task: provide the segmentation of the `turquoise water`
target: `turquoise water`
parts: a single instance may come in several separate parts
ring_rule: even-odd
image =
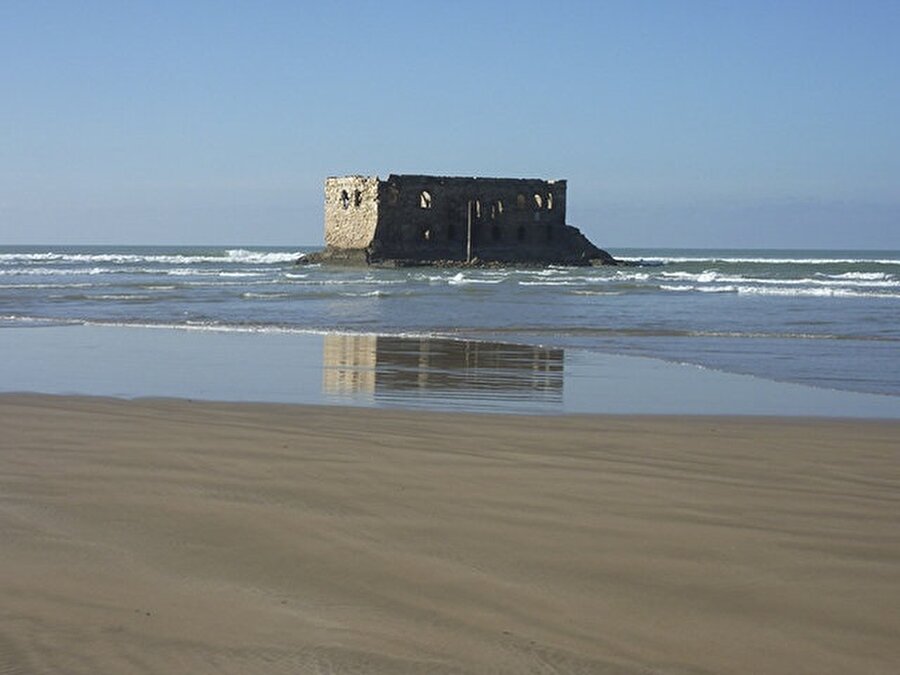
[[[482,269],[470,270],[415,268],[398,270],[348,269],[295,265],[304,249],[197,247],[42,247],[0,247],[0,328],[26,341],[28,328],[47,325],[144,326],[223,333],[339,333],[437,337],[538,346],[550,349],[647,357],[828,389],[900,395],[900,251],[613,250],[613,254],[642,265],[619,268]]]

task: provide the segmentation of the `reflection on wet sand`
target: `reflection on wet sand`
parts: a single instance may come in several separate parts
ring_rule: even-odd
[[[361,400],[413,405],[418,401],[433,405],[436,401],[465,403],[470,409],[474,403],[483,402],[485,409],[497,407],[510,408],[510,404],[523,408],[558,408],[563,402],[563,350],[519,345],[443,339],[329,334],[324,337],[323,362],[323,392],[331,398]]]

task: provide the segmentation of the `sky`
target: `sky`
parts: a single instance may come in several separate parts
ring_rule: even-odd
[[[98,244],[321,245],[323,237],[322,190],[325,176],[348,174],[387,175],[392,173],[568,179],[568,221],[602,247],[900,248],[900,1],[656,2],[408,1],[354,2],[158,0],[0,1],[0,244]]]

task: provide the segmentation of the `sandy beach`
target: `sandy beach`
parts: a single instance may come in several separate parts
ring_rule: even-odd
[[[723,417],[502,416],[288,405],[3,395],[0,404],[0,673],[894,673],[900,662],[900,442],[900,422]]]

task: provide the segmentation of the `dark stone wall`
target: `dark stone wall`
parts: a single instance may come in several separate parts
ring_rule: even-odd
[[[466,261],[468,238],[468,210],[472,217],[472,256],[485,260],[501,260],[544,259],[549,244],[565,235],[566,182],[529,179],[467,178],[391,175],[379,185],[379,215],[373,250],[375,257]]]

